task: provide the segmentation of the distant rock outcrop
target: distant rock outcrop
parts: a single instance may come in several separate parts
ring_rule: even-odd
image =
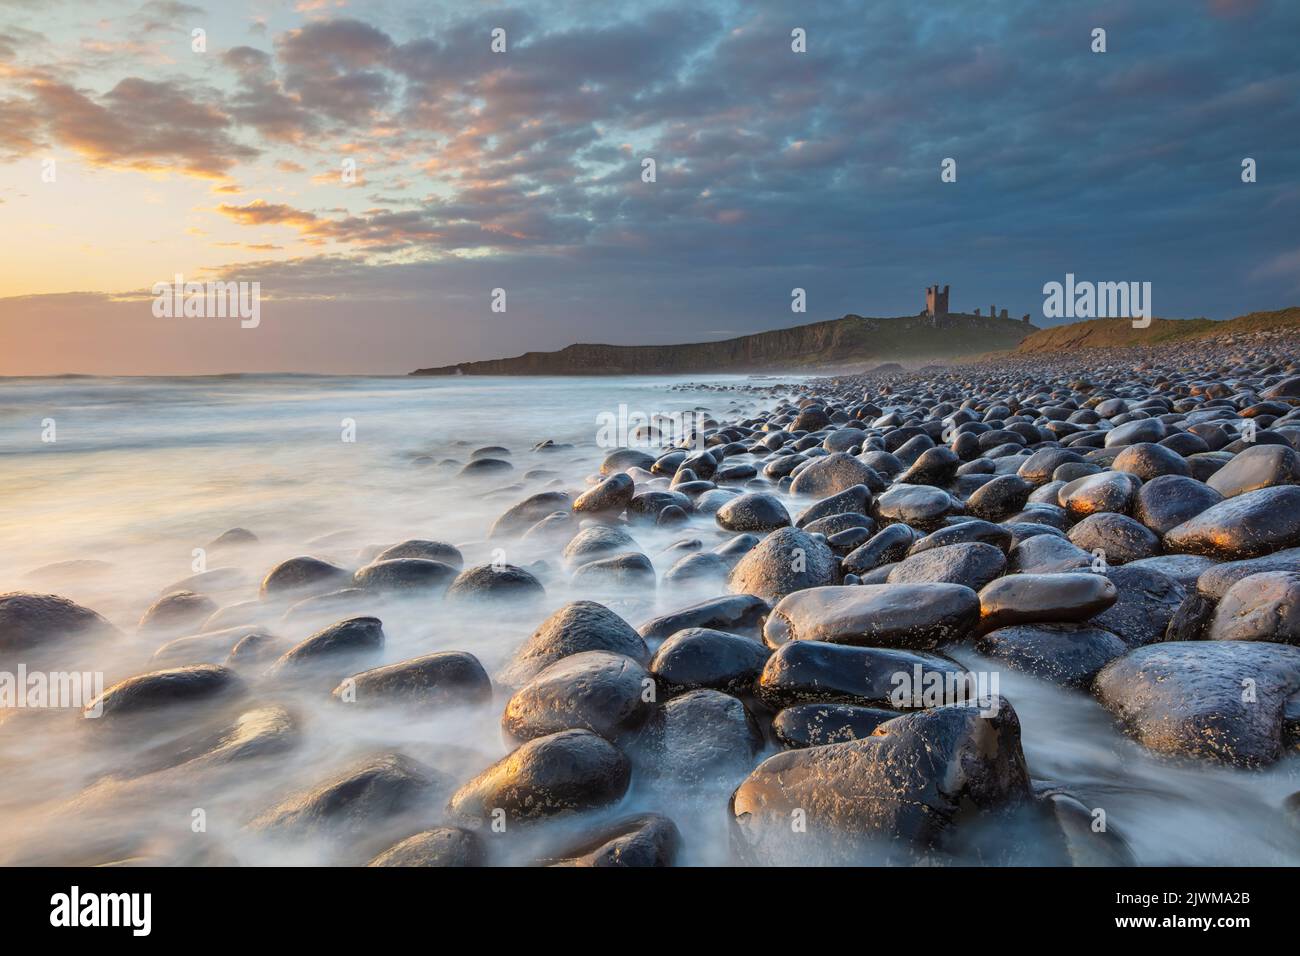
[[[555,352],[531,352],[515,357],[416,370],[413,375],[577,375],[666,374],[804,369],[859,369],[865,364],[951,358],[1014,348],[1036,328],[1015,320],[951,313],[939,319],[922,315],[893,318],[867,318],[849,314],[840,319],[753,334],[717,342],[658,346],[627,346],[577,343]]]

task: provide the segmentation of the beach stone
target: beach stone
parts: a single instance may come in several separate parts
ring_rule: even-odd
[[[795,592],[777,603],[764,626],[764,641],[774,649],[790,641],[815,641],[862,646],[929,649],[944,641],[962,639],[979,621],[979,599],[971,588],[957,584],[939,583],[912,584],[891,583],[851,587],[824,587]]]
[[[925,485],[896,485],[875,500],[876,517],[884,523],[900,523],[926,531],[936,530],[947,516],[959,512],[961,506],[943,489]]]
[[[711,598],[654,618],[644,623],[637,630],[646,642],[661,642],[678,631],[690,628],[709,628],[732,632],[745,632],[759,628],[772,608],[768,602],[752,594],[739,594]]]
[[[1017,807],[1030,799],[1030,783],[1020,743],[1019,721],[1010,704],[1000,700],[996,715],[985,719],[975,707],[953,706],[906,714],[879,725],[871,737],[823,746],[783,751],[760,764],[739,787],[731,800],[735,841],[743,863],[784,864],[806,861],[810,852],[829,865],[871,862],[921,862],[942,849],[952,829],[960,828],[972,813],[997,813]],[[792,812],[801,809],[807,832],[792,832]]]
[[[1266,571],[1245,577],[1231,586],[1215,607],[1205,638],[1213,640],[1275,642],[1300,645],[1300,571]]]
[[[1241,641],[1162,642],[1139,648],[1104,667],[1094,683],[1094,692],[1123,728],[1148,749],[1164,755],[1202,759],[1243,767],[1265,766],[1279,760],[1287,745],[1284,714],[1287,699],[1300,690],[1300,648],[1282,644]],[[1249,680],[1250,695],[1243,690]]]
[[[348,619],[323,628],[285,652],[270,668],[270,673],[275,674],[315,666],[351,664],[359,659],[377,655],[383,648],[385,641],[382,623],[378,618],[366,616]]]
[[[598,603],[584,600],[567,604],[549,616],[517,651],[511,661],[497,676],[497,681],[505,686],[515,688],[521,687],[549,665],[571,655],[589,651],[604,651],[628,657],[642,665],[649,661],[650,654],[642,637],[619,615]]]
[[[755,758],[763,748],[763,735],[752,715],[740,699],[713,689],[696,689],[672,698],[655,710],[646,726],[637,748],[638,758],[646,763],[657,783],[708,789],[724,788],[729,791],[753,768]]]
[[[1106,512],[1126,514],[1131,511],[1140,489],[1140,481],[1134,476],[1124,472],[1104,472],[1084,477],[1068,483],[1057,492],[1057,499],[1071,519],[1077,521],[1095,513]]]
[[[1011,572],[1029,575],[1043,575],[1065,573],[1091,568],[1095,560],[1093,555],[1067,539],[1051,535],[1036,535],[1022,540],[1012,548],[1008,558],[1008,566]]]
[[[628,533],[618,528],[599,525],[585,528],[578,532],[563,549],[561,557],[568,567],[576,567],[596,559],[618,553],[638,550],[637,543]]]
[[[164,588],[161,593],[162,597],[181,592],[193,592],[209,595],[242,587],[247,581],[244,572],[234,567],[219,567],[193,574]]]
[[[210,597],[190,591],[181,591],[168,594],[154,602],[144,613],[138,625],[141,632],[155,634],[169,632],[173,633],[195,628],[219,608]]]
[[[647,471],[653,470],[655,463],[654,455],[648,455],[643,451],[638,451],[634,449],[618,449],[605,456],[601,466],[601,475],[614,475],[615,472],[626,471],[630,468],[643,468]]]
[[[899,711],[881,708],[844,704],[815,703],[794,705],[780,710],[773,720],[773,733],[786,749],[810,747],[861,739],[871,736],[879,725],[900,715]]]
[[[1215,505],[1167,532],[1164,537],[1165,550],[1234,560],[1255,557],[1300,545],[1300,486],[1286,485],[1245,492]]]
[[[1123,423],[1108,431],[1104,443],[1105,448],[1119,447],[1143,443],[1157,443],[1167,437],[1168,432],[1163,422],[1154,418],[1144,418]]]
[[[372,563],[397,559],[422,559],[436,561],[453,568],[458,571],[464,566],[463,556],[459,549],[449,543],[422,539],[409,539],[382,550],[374,558]]]
[[[1164,475],[1145,483],[1139,490],[1132,511],[1134,518],[1155,533],[1162,536],[1178,525],[1198,515],[1224,500],[1221,494],[1204,483],[1193,478],[1174,475]]]
[[[186,664],[222,663],[237,643],[250,636],[261,635],[268,641],[279,640],[257,626],[240,626],[175,638],[161,645],[150,658],[150,663],[159,666],[174,666]]]
[[[213,664],[195,664],[155,671],[127,678],[114,684],[84,706],[83,716],[100,722],[183,705],[208,702],[216,698],[241,695],[246,689],[244,682],[230,668]]]
[[[1230,498],[1267,487],[1300,484],[1300,453],[1290,446],[1270,444],[1248,448],[1238,453],[1222,468],[1217,471],[1206,481],[1207,485],[1225,498]]]
[[[896,702],[913,702],[900,675],[911,682],[920,667],[921,681],[943,679],[946,702],[953,697],[946,692],[957,678],[965,679],[966,671],[960,664],[944,656],[932,653],[801,640],[784,643],[769,657],[756,687],[758,697],[774,710],[801,703],[844,703],[868,706],[893,707]]]
[[[259,587],[262,598],[277,597],[296,592],[324,592],[347,586],[351,577],[349,572],[328,562],[309,556],[298,556],[279,563],[267,574]]]
[[[1189,476],[1191,472],[1190,467],[1182,456],[1168,447],[1151,443],[1140,443],[1127,446],[1115,458],[1111,466],[1115,472],[1129,473],[1135,475],[1144,482],[1166,475]]]
[[[557,857],[541,861],[552,867],[669,867],[674,865],[681,845],[681,837],[677,827],[670,819],[659,814],[647,813],[618,820],[601,827],[598,831],[581,842],[562,851]]]
[[[789,526],[791,522],[789,515],[781,501],[774,495],[763,493],[747,493],[735,497],[719,508],[715,515],[716,523],[725,530],[740,532],[766,532]]]
[[[923,451],[905,472],[896,479],[898,483],[920,485],[942,485],[952,480],[961,464],[961,460],[952,450],[945,446],[936,446]]]
[[[226,530],[206,546],[210,549],[222,547],[236,547],[252,545],[258,543],[259,539],[254,533],[247,529],[237,527]]]
[[[1088,573],[1053,573],[1049,574],[1016,574],[996,579],[979,592],[981,627],[985,632],[1016,624],[1081,622],[1113,605],[1119,596],[1116,586],[1107,575]]]
[[[801,470],[791,486],[791,494],[818,497],[834,495],[860,484],[867,485],[873,477],[873,469],[855,457],[842,452],[836,452],[814,460]]]
[[[1266,571],[1300,571],[1300,547],[1275,552],[1262,557],[1218,563],[1204,571],[1197,581],[1196,588],[1199,593],[1213,601],[1219,601],[1231,586],[1245,577]]]
[[[942,527],[915,541],[908,550],[908,555],[915,555],[928,550],[953,545],[971,543],[981,543],[993,546],[1004,552],[1008,552],[1014,543],[1014,536],[1006,527],[979,519],[955,519],[957,523]]]
[[[617,514],[625,509],[635,495],[635,483],[627,473],[619,472],[609,476],[597,485],[580,495],[573,503],[573,511],[582,514]]]
[[[1119,565],[1158,555],[1161,550],[1160,538],[1152,531],[1134,519],[1122,514],[1103,512],[1090,515],[1072,527],[1068,534],[1069,541],[1085,551],[1093,553],[1100,550],[1108,564]]]
[[[359,569],[353,577],[357,587],[386,593],[409,594],[423,593],[442,594],[457,576],[456,568],[435,560],[420,558],[396,558],[375,561]]]
[[[1018,475],[999,475],[991,481],[987,481],[966,499],[966,510],[978,518],[982,518],[987,522],[999,522],[1009,518],[1023,508],[1034,488],[1034,484]]]
[[[256,831],[269,831],[296,836],[315,834],[336,838],[369,836],[386,821],[413,810],[430,796],[450,789],[450,780],[435,770],[398,752],[387,752],[363,759],[310,789],[292,796],[265,811],[250,822],[249,829]]]
[[[472,831],[455,827],[435,827],[416,834],[405,839],[379,854],[368,863],[367,867],[475,867],[484,865],[486,858],[481,839]]]
[[[713,689],[735,694],[749,692],[762,671],[769,653],[768,649],[754,638],[709,628],[685,628],[669,636],[660,646],[650,661],[649,670],[666,696],[672,696],[693,689]]]
[[[498,518],[491,527],[488,536],[490,540],[521,535],[539,521],[556,512],[571,510],[571,501],[569,493],[564,491],[544,491],[530,496],[509,509]]]
[[[507,703],[502,719],[502,730],[518,741],[529,740],[572,729],[590,730],[614,742],[627,739],[644,724],[654,707],[653,681],[641,663],[623,655],[597,650],[570,655],[547,666],[516,692]]]
[[[497,809],[504,811],[507,822],[527,823],[572,813],[598,809],[619,802],[626,792],[631,778],[631,763],[621,751],[602,737],[587,730],[569,730],[528,741],[457,790],[450,802],[450,809],[458,816],[481,821],[489,821]]]
[[[720,583],[726,580],[733,565],[728,559],[716,553],[706,552],[685,555],[673,564],[663,576],[664,584],[696,581],[712,581]]]
[[[1004,662],[1012,668],[1061,685],[1083,689],[1089,688],[1096,675],[1106,664],[1128,652],[1129,646],[1115,634],[1096,627],[1073,624],[1026,624],[999,628],[985,634],[976,643],[977,651]]]
[[[1176,580],[1155,570],[1123,566],[1108,569],[1106,575],[1116,587],[1117,598],[1114,604],[1094,617],[1091,623],[1116,634],[1132,648],[1163,640],[1171,620],[1186,596],[1186,590]]]
[[[871,505],[872,495],[865,484],[856,484],[838,493],[822,499],[801,512],[796,522],[796,527],[803,528],[807,525],[820,519],[843,513],[865,513]]]
[[[864,574],[886,565],[891,564],[905,557],[918,538],[912,528],[905,524],[891,524],[883,528],[867,541],[843,558],[840,565],[842,573]]]
[[[1017,468],[1016,475],[1032,485],[1041,486],[1051,481],[1054,471],[1065,463],[1084,461],[1079,453],[1067,448],[1045,448],[1037,451],[1027,457]]]
[[[602,589],[630,589],[655,588],[656,574],[653,564],[647,556],[638,552],[631,552],[600,558],[583,564],[573,570],[572,582],[575,587],[587,586]]]
[[[458,471],[458,477],[476,478],[499,474],[513,470],[514,466],[508,460],[493,458],[481,458],[470,461]]]
[[[239,668],[244,667],[256,667],[260,669],[271,663],[290,647],[287,641],[261,631],[254,631],[239,639],[230,650],[224,662],[228,666]]]
[[[1185,588],[1194,588],[1200,575],[1217,564],[1213,559],[1198,555],[1159,555],[1130,562],[1124,566],[1131,568],[1141,568],[1159,572],[1172,578]]]
[[[728,586],[733,593],[752,594],[769,601],[775,601],[793,592],[807,588],[833,584],[838,578],[839,560],[823,539],[814,537],[800,530],[787,527],[772,532],[736,564],[729,577]]]
[[[862,514],[846,512],[821,518],[809,523],[802,530],[810,534],[821,534],[829,539],[845,531],[859,532],[863,536],[860,543],[865,543],[876,531],[876,523],[871,517]]]
[[[335,699],[363,706],[390,704],[410,704],[425,707],[481,704],[490,701],[492,696],[491,682],[478,659],[466,651],[445,651],[422,656],[364,671],[346,679],[331,693]]]
[[[453,580],[446,593],[447,600],[466,601],[504,600],[519,601],[531,601],[545,596],[545,590],[535,576],[528,571],[513,565],[505,564],[497,565],[489,564],[469,568],[463,571]]]
[[[972,542],[927,549],[909,556],[897,564],[889,573],[888,583],[896,584],[946,583],[963,585],[970,589],[977,590],[1004,573],[1007,563],[1003,550],[989,544]]]

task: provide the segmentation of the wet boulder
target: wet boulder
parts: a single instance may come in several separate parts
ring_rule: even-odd
[[[1106,575],[1114,585],[1117,595],[1115,602],[1108,608],[1097,614],[1089,623],[1115,633],[1132,648],[1164,640],[1171,619],[1186,596],[1186,589],[1171,577],[1155,570],[1130,566],[1108,568]]]
[[[715,521],[723,529],[738,532],[765,532],[788,526],[792,523],[784,506],[776,496],[765,493],[746,493],[733,498],[715,512]]]
[[[642,665],[629,657],[604,651],[586,651],[565,657],[547,666],[514,693],[506,705],[502,720],[502,729],[517,741],[525,741],[572,729],[590,730],[613,742],[625,740],[639,730],[654,709],[655,696],[652,679]]]
[[[457,569],[440,561],[423,558],[393,558],[375,561],[359,569],[354,576],[356,587],[379,592],[407,595],[420,594],[442,594],[457,576]]]
[[[461,572],[447,589],[446,596],[449,601],[479,602],[512,601],[533,601],[545,596],[545,590],[533,574],[517,566],[506,564],[489,564],[469,568]]]
[[[999,628],[981,636],[975,647],[985,655],[1004,662],[1013,669],[1065,686],[1087,689],[1099,671],[1110,662],[1128,652],[1129,646],[1115,634],[1096,627],[1074,624],[1023,624]]]
[[[11,592],[0,596],[0,651],[25,652],[66,639],[93,640],[110,637],[116,634],[116,629],[104,618],[95,612],[61,596],[26,592]]]
[[[281,562],[271,569],[261,583],[260,592],[263,598],[283,596],[296,593],[321,593],[347,586],[351,577],[348,571],[323,560],[308,556],[298,556]]]
[[[657,785],[673,785],[712,790],[733,788],[753,767],[755,758],[763,746],[763,735],[750,711],[739,698],[711,689],[696,689],[672,698],[655,710],[636,745],[637,759],[649,768]]]
[[[873,647],[929,649],[942,642],[964,638],[979,622],[980,599],[970,587],[948,583],[891,583],[850,587],[822,587],[795,592],[776,604],[764,627],[764,640],[773,649],[792,641],[812,641]]]
[[[845,574],[851,573],[860,575],[901,560],[909,551],[916,541],[916,535],[912,528],[905,524],[900,523],[886,526],[861,545],[852,551],[841,560],[841,572]]]
[[[1161,543],[1158,535],[1134,519],[1122,514],[1102,512],[1090,515],[1072,527],[1068,533],[1068,539],[1082,550],[1093,553],[1101,552],[1108,564],[1120,565],[1157,555],[1161,550]]]
[[[1094,692],[1123,728],[1147,748],[1163,755],[1196,758],[1244,767],[1265,766],[1279,760],[1288,744],[1285,713],[1287,699],[1300,690],[1300,648],[1282,644],[1241,641],[1162,642],[1139,648],[1104,667],[1094,683]]]
[[[857,485],[868,485],[875,476],[871,467],[853,456],[843,452],[837,452],[813,460],[798,473],[791,486],[791,494],[818,497],[824,497],[837,494]]]
[[[627,532],[619,528],[598,525],[584,528],[575,535],[564,548],[561,556],[566,565],[572,568],[593,560],[619,553],[638,550],[636,542]]]
[[[1274,642],[1300,645],[1300,571],[1267,571],[1244,577],[1229,588],[1214,609],[1205,637],[1212,640]]]
[[[949,658],[934,653],[827,643],[819,641],[793,641],[779,647],[769,658],[756,686],[758,697],[774,710],[801,703],[839,703],[898,708],[914,705],[918,694],[926,687],[937,687],[941,690],[940,703],[964,699],[968,678],[965,668]]]
[[[1229,498],[1268,487],[1300,484],[1300,453],[1288,445],[1266,444],[1245,449],[1239,452],[1222,468],[1217,471],[1206,481],[1207,485],[1225,498]]]
[[[1300,545],[1300,485],[1282,485],[1243,493],[1215,505],[1168,531],[1163,538],[1167,551],[1199,554],[1230,560],[1249,558]]]
[[[486,858],[481,838],[472,831],[456,827],[435,827],[408,837],[379,854],[368,863],[368,867],[476,867],[484,865]]]
[[[731,632],[748,632],[759,628],[772,608],[766,600],[751,594],[737,594],[708,599],[654,618],[644,623],[637,629],[640,636],[647,642],[659,642],[684,628],[711,628]]]
[[[762,762],[736,790],[731,802],[734,843],[744,862],[761,864],[804,863],[811,857],[832,864],[920,862],[940,853],[955,831],[982,817],[1012,810],[1031,799],[1030,783],[1021,747],[1019,722],[1010,704],[999,700],[995,716],[983,717],[975,707],[953,706],[904,715],[880,725],[870,738],[782,752]]]
[[[555,856],[540,861],[554,867],[669,867],[673,865],[681,845],[681,836],[675,824],[668,818],[659,814],[649,813],[620,819],[606,825],[576,844],[566,848]]]
[[[687,628],[673,634],[661,644],[650,662],[649,669],[666,697],[696,689],[713,689],[731,693],[747,693],[752,689],[766,662],[769,652],[761,642],[751,637],[708,628]]]
[[[521,687],[549,665],[571,655],[589,651],[604,651],[628,657],[642,665],[649,661],[650,655],[644,639],[620,616],[602,605],[591,601],[577,601],[564,606],[549,616],[517,651],[511,661],[497,676],[497,681],[508,687]]]
[[[492,696],[491,682],[478,659],[468,652],[447,650],[367,670],[345,679],[331,694],[336,700],[367,706],[390,704],[408,704],[423,707],[432,707],[481,704],[490,701]]]
[[[931,548],[910,555],[893,567],[887,581],[892,584],[948,583],[962,585],[975,591],[1003,574],[1007,565],[1006,556],[998,547],[980,542],[970,542]]]
[[[932,531],[938,528],[947,516],[961,512],[961,505],[942,489],[926,485],[896,485],[876,499],[875,507],[876,517],[884,523],[900,523],[925,531]]]
[[[545,491],[533,495],[510,508],[497,519],[489,530],[488,538],[494,539],[520,536],[539,521],[553,513],[571,510],[571,500],[568,492],[560,491]]]
[[[1052,574],[1019,574],[1006,576],[991,583],[979,592],[981,628],[985,632],[1016,624],[1081,622],[1113,605],[1119,596],[1116,586],[1107,575],[1088,573],[1056,573]]]
[[[525,823],[608,806],[622,800],[631,779],[631,763],[620,750],[601,736],[586,730],[568,730],[529,741],[485,770],[458,790],[450,800],[450,809],[458,816],[480,821],[490,821],[495,810],[504,810],[507,822]]]
[[[1047,575],[1073,572],[1090,568],[1094,564],[1095,556],[1065,538],[1047,534],[1034,536],[1021,540],[1012,548],[1008,558],[1008,566],[1011,572],[1024,575]]]
[[[269,670],[272,675],[289,674],[297,671],[316,670],[352,666],[360,661],[377,656],[382,650],[386,639],[379,618],[365,616],[348,619],[325,627],[291,648],[275,661]]]
[[[619,472],[611,475],[578,497],[573,504],[573,511],[581,514],[596,515],[605,514],[616,515],[626,508],[635,494],[635,483],[627,473]]]
[[[788,749],[819,746],[870,737],[879,725],[901,714],[898,710],[847,704],[811,703],[795,705],[781,709],[772,721],[773,732],[782,745]]]
[[[824,541],[794,528],[782,528],[771,533],[741,559],[731,571],[728,583],[731,592],[755,595],[766,600],[775,601],[797,590],[834,584],[838,577],[839,560]]]
[[[1223,497],[1219,492],[1194,478],[1171,475],[1165,475],[1145,483],[1138,492],[1132,511],[1133,517],[1156,534],[1163,535],[1178,525],[1193,518],[1222,501]]]
[[[373,562],[397,559],[422,559],[436,561],[460,571],[463,566],[463,557],[459,549],[449,543],[422,539],[409,539],[384,549],[374,556]]]
[[[113,685],[86,704],[82,715],[89,719],[117,719],[179,706],[199,704],[241,695],[246,691],[246,685],[230,668],[214,664],[198,664],[160,670],[130,677]]]

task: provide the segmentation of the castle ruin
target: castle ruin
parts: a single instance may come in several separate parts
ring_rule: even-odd
[[[938,284],[926,288],[925,315],[933,319],[947,317],[949,310],[949,286],[945,285],[940,292]]]

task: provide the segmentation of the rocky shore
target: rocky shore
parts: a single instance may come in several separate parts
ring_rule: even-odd
[[[1193,774],[1261,774],[1296,761],[1300,734],[1300,358],[1293,334],[1270,331],[1149,349],[1130,349],[745,387],[765,399],[758,415],[708,415],[679,448],[616,448],[566,472],[586,452],[543,440],[531,450],[485,445],[456,463],[414,462],[494,494],[506,485],[514,495],[477,548],[419,537],[338,555],[326,547],[258,568],[247,567],[256,530],[232,529],[213,542],[231,562],[166,591],[129,633],[69,598],[27,590],[0,595],[0,663],[75,668],[79,650],[118,640],[149,649],[150,663],[104,688],[71,731],[120,756],[118,772],[99,776],[61,807],[56,820],[82,834],[75,850],[36,833],[5,862],[245,863],[247,847],[313,845],[331,864],[634,866],[681,863],[698,813],[726,815],[730,861],[747,864],[1141,865],[1130,831],[1026,758],[1015,694],[1000,692],[1009,675],[1037,680],[1065,703],[1089,699],[1109,717],[1112,737]],[[145,800],[188,809],[223,791],[238,792],[244,812],[231,839],[197,850],[182,838],[114,831],[115,809]],[[414,754],[392,746],[386,729],[448,712],[467,724],[498,726],[504,752],[442,745]],[[287,789],[274,776],[312,741],[317,755],[348,724],[374,746],[361,759],[316,770],[312,785]],[[387,630],[410,619],[445,623],[459,635],[457,649],[394,655]],[[473,621],[512,628],[518,639],[510,659],[484,663]],[[13,749],[53,728],[59,714],[0,720],[0,746]],[[1255,811],[1296,839],[1297,794]],[[260,576],[257,595],[229,603],[219,574]],[[516,462],[542,487],[520,495]]]

